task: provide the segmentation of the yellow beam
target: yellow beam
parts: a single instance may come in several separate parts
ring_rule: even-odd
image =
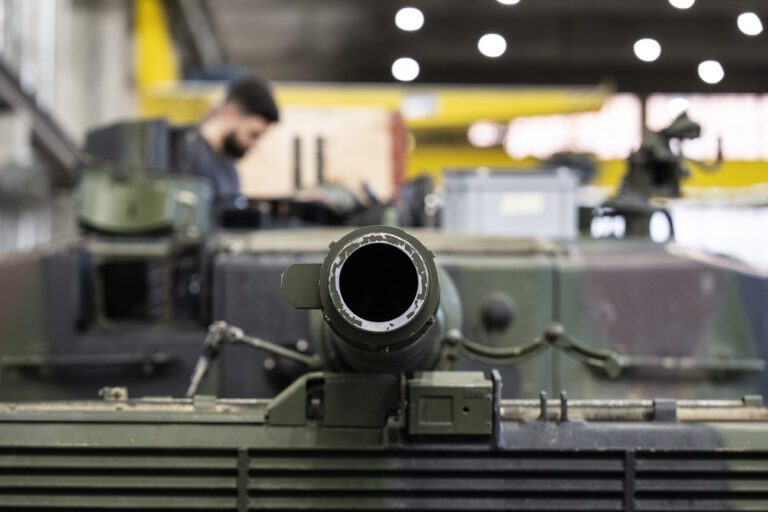
[[[599,110],[611,92],[601,87],[578,89],[473,87],[415,87],[370,85],[309,84],[303,85],[279,83],[274,86],[278,105],[327,108],[362,107],[382,108],[402,112],[408,128],[419,129],[465,127],[480,119],[503,122],[519,116],[572,113]],[[222,84],[205,87],[180,86],[160,84],[143,92],[142,111],[144,115],[164,115],[177,122],[189,122],[200,118],[217,99],[221,98],[224,88]]]
[[[418,129],[466,127],[475,120],[486,119],[504,122],[517,116],[538,115],[598,110],[610,92],[604,89],[532,89],[461,87],[456,88],[309,84],[301,85],[283,83],[275,86],[276,97],[280,106],[351,107],[367,106],[399,110],[405,107],[423,113],[422,117],[412,116],[407,122],[409,128]],[[467,146],[418,146],[407,156],[406,177],[411,178],[424,174],[432,174],[439,182],[446,167],[471,168],[480,166],[516,168],[534,168],[539,164],[535,159],[513,160],[500,147],[484,149]],[[175,84],[159,83],[143,91],[142,114],[146,116],[165,116],[177,123],[193,123],[199,120],[209,108],[222,98],[225,88],[223,84],[203,87],[180,86]],[[685,187],[742,187],[768,181],[768,162],[727,161],[717,173],[706,173],[692,166],[692,177],[684,182]],[[617,188],[626,169],[626,162],[622,160],[599,161],[594,185]]]
[[[166,13],[161,0],[135,0],[134,4],[135,14],[135,65],[138,88],[142,91],[155,84],[163,82],[175,82],[179,80],[180,76],[179,64],[169,31],[166,17]]]
[[[519,116],[571,113],[599,110],[611,93],[609,89],[601,87],[578,89],[474,87],[426,87],[342,85],[306,85],[278,84],[275,89],[277,101],[280,105],[323,106],[364,106],[379,107],[401,111],[409,128],[438,128],[466,126],[480,119],[504,122]]]

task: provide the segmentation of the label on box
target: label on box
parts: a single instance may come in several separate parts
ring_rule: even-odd
[[[502,216],[533,216],[542,215],[545,210],[545,197],[543,193],[537,192],[516,192],[504,194],[501,199],[499,206],[499,214]]]

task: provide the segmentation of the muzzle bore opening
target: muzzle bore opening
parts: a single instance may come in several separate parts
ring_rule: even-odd
[[[352,313],[367,321],[374,322],[387,322],[399,317],[409,309],[417,295],[418,287],[418,274],[413,261],[402,249],[386,243],[374,243],[363,246],[349,255],[339,271],[339,291],[344,302]]]

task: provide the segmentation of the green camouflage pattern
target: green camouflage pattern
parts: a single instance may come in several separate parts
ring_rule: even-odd
[[[629,242],[583,242],[568,247],[532,240],[450,234],[426,230],[409,230],[436,255],[435,261],[452,277],[460,303],[462,334],[471,341],[494,347],[525,347],[555,321],[563,326],[565,331],[585,346],[642,361],[613,378],[551,346],[530,358],[502,368],[506,398],[535,395],[540,389],[555,394],[565,388],[575,397],[596,398],[667,396],[674,398],[729,398],[751,393],[768,394],[763,368],[768,344],[768,320],[761,307],[768,298],[768,282],[765,275],[734,261],[683,250],[679,247]],[[132,354],[143,339],[184,333],[192,342],[174,345],[172,356],[194,360],[204,337],[204,328],[168,324],[160,332],[154,324],[141,329],[118,325],[102,333],[104,341],[92,339],[93,333],[78,331],[78,305],[83,298],[78,279],[77,248],[20,256],[0,261],[0,278],[5,290],[0,310],[0,357],[41,357],[49,354],[64,355],[87,336],[91,353],[106,349]],[[308,323],[305,332],[295,326],[300,315],[280,296],[279,275],[293,261],[320,262],[328,252],[328,241],[341,239],[347,232],[338,228],[217,235],[205,241],[205,250],[214,264],[227,269],[235,260],[255,263],[239,272],[233,285],[245,290],[225,303],[217,297],[205,315],[216,315],[237,301],[243,303],[244,318],[218,317],[242,326],[247,333],[277,341],[314,338]],[[69,386],[62,378],[48,385],[37,375],[2,367],[0,371],[0,399],[89,398],[104,384],[121,385],[120,379],[104,381],[104,372],[86,386]],[[277,266],[274,286],[247,285],[250,268],[259,268],[261,257],[287,263]],[[489,303],[506,304],[507,316],[497,325],[487,326],[482,313]],[[228,396],[274,395],[276,391],[263,387],[239,387]],[[186,382],[171,388],[151,387],[156,375],[148,373],[146,381],[153,394],[182,394]],[[494,366],[461,358],[459,370],[488,370]],[[259,305],[268,305],[268,319],[258,316]],[[221,394],[221,382],[210,382],[212,393]],[[252,299],[257,310],[246,307]],[[226,375],[228,359],[220,370]]]
[[[387,373],[313,371],[297,379],[273,399],[222,399],[198,394],[184,400],[165,397],[130,399],[125,389],[104,388],[101,401],[0,402],[0,510],[40,509],[73,510],[298,510],[763,510],[768,508],[768,413],[761,396],[749,395],[737,401],[614,397],[657,389],[655,380],[666,380],[664,392],[684,391],[695,382],[688,372],[703,372],[713,392],[722,393],[745,373],[759,372],[759,354],[749,342],[721,355],[719,337],[724,331],[734,338],[754,335],[750,312],[731,309],[733,297],[755,298],[765,286],[757,277],[718,262],[706,263],[664,250],[647,251],[635,260],[619,251],[530,249],[487,240],[459,253],[448,236],[441,252],[438,235],[433,246],[438,264],[454,277],[457,294],[451,303],[463,311],[464,339],[446,331],[443,344],[459,343],[476,360],[514,361],[511,383],[515,395],[524,387],[576,385],[576,396],[592,391],[598,398],[570,399],[562,392],[559,399],[503,399],[501,372],[477,370],[397,372],[398,358]],[[301,271],[298,282],[283,282],[296,305],[317,305],[306,286],[323,274]],[[402,345],[385,330],[337,334],[375,347],[374,331]],[[653,320],[680,320],[669,338]],[[452,280],[434,270],[428,282],[438,275],[441,297]],[[413,320],[415,336],[417,344],[430,335]],[[692,313],[671,307],[684,297]],[[386,359],[388,350],[372,351],[372,359]],[[343,301],[323,306],[324,316]],[[242,331],[229,329],[239,340],[247,337]],[[539,375],[536,369],[549,364],[550,372]],[[352,309],[345,291],[339,297]],[[601,301],[616,306],[616,316]],[[253,339],[256,347],[272,346]]]
[[[157,510],[398,510],[764,510],[768,505],[768,410],[755,400],[709,402],[562,400],[495,400],[493,434],[454,436],[420,434],[412,428],[412,409],[406,408],[401,394],[401,412],[393,411],[372,423],[354,424],[362,417],[347,405],[347,416],[335,415],[326,399],[310,406],[325,412],[311,417],[308,403],[305,420],[296,424],[275,424],[273,400],[218,400],[200,395],[194,399],[123,399],[97,402],[0,403],[0,510],[18,510],[27,508],[65,510],[104,509]],[[382,382],[380,375],[360,374],[343,392],[373,390]]]
[[[45,253],[37,252],[15,255],[2,260],[2,284],[3,292],[0,298],[0,337],[3,341],[3,356],[45,355],[47,351],[47,335],[45,322],[46,314],[46,284],[42,263]]]
[[[662,359],[657,364],[638,370],[611,382],[611,392],[623,397],[671,396],[677,398],[729,398],[746,389],[765,394],[765,381],[760,362],[765,359],[765,323],[760,324],[755,288],[765,290],[764,279],[751,273],[749,269],[729,266],[725,261],[715,265],[665,251],[632,254],[603,252],[586,253],[560,262],[558,319],[575,337],[596,347],[611,349],[622,354]],[[567,390],[578,384],[581,396],[601,396],[606,390],[606,381],[573,360],[560,359],[560,388]],[[666,370],[664,357],[706,363],[707,370],[684,369]],[[728,362],[740,361],[740,366],[726,371]]]

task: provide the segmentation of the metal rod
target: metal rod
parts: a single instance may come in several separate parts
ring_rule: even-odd
[[[567,400],[567,420],[582,420],[595,422],[604,421],[650,421],[655,415],[653,400]],[[681,400],[676,402],[678,421],[685,422],[725,421],[768,421],[768,408],[745,405],[744,400],[717,400],[701,401]],[[561,400],[544,400],[504,400],[501,404],[501,420],[506,421],[524,421],[545,420],[541,412],[546,411],[546,421],[563,421],[562,411],[564,406]]]
[[[318,356],[308,356],[268,341],[245,335],[236,341],[257,349],[267,351],[305,364],[312,368],[316,367],[319,361]]]
[[[324,154],[325,138],[319,135],[316,140],[316,148],[317,152],[316,154],[317,162],[316,160],[317,172],[317,184],[321,186],[324,182],[324,166],[325,158]]]
[[[294,172],[294,186],[295,190],[299,190],[301,186],[301,141],[300,137],[296,136],[293,140]]]

